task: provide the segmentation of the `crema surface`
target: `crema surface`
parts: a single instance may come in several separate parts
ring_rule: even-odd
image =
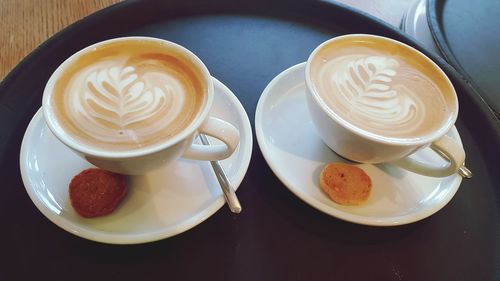
[[[207,86],[203,81],[201,73],[183,54],[174,49],[156,42],[142,41],[126,41],[122,42],[112,42],[101,46],[74,59],[55,84],[53,97],[51,102],[58,121],[63,129],[79,141],[94,148],[106,150],[131,150],[153,145],[164,141],[177,134],[190,125],[199,112],[206,98]]]
[[[317,54],[312,62],[310,70],[313,87],[324,102],[336,115],[353,125],[364,130],[384,137],[393,138],[418,139],[427,135],[440,128],[450,115],[453,90],[438,76],[435,67],[424,59],[400,46],[370,38],[366,40],[344,41],[335,42],[322,48]]]

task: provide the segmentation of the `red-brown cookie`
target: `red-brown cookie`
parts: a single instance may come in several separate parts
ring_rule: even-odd
[[[96,168],[91,168],[81,172],[72,179],[69,188],[69,194],[71,203],[76,212],[83,217],[89,218],[103,216],[112,213],[119,204],[126,194],[127,189],[125,176]]]
[[[359,167],[347,164],[339,163],[330,163],[324,167],[320,175],[320,187],[336,203],[344,205],[359,205],[367,200],[371,191],[372,185],[370,177]]]

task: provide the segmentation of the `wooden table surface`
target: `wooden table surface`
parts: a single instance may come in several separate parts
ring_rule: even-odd
[[[0,80],[27,55],[34,49],[50,37],[68,25],[98,10],[118,2],[118,0],[0,0],[0,39],[1,45],[0,54]]]
[[[68,25],[98,10],[118,2],[120,0],[0,0],[0,40],[1,44],[0,55],[0,80],[4,78],[23,58],[39,45],[56,33]],[[340,2],[354,7],[381,18],[394,25],[398,25],[404,12],[408,7],[412,0],[341,0]]]

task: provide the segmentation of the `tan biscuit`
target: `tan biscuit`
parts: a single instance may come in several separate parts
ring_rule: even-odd
[[[366,201],[369,197],[372,185],[370,177],[359,167],[347,164],[339,163],[330,163],[324,167],[320,175],[320,187],[336,203],[344,205],[358,205]]]

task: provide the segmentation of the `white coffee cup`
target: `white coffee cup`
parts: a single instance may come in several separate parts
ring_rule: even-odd
[[[43,110],[45,121],[52,132],[61,142],[95,166],[117,173],[135,175],[144,173],[165,166],[181,157],[199,160],[219,160],[229,157],[239,145],[239,132],[234,126],[223,120],[209,116],[214,98],[214,88],[212,78],[206,66],[197,56],[187,49],[175,43],[156,38],[146,37],[123,37],[100,42],[85,48],[74,54],[60,65],[52,75],[46,85],[43,95]],[[54,102],[58,83],[68,72],[80,60],[103,48],[107,48],[110,44],[125,47],[137,44],[145,44],[154,48],[155,52],[167,54],[175,58],[177,56],[189,65],[189,69],[197,73],[199,79],[198,83],[203,83],[205,91],[199,100],[197,108],[193,110],[193,116],[191,121],[186,123],[185,127],[168,138],[160,139],[153,144],[131,149],[113,149],[113,142],[108,149],[91,145],[78,138],[76,133],[68,129],[67,125],[62,124],[62,118],[58,116],[61,105]],[[221,140],[224,144],[207,146],[192,143],[197,134],[205,134]],[[157,89],[153,87],[149,94],[155,97]],[[86,132],[82,129],[83,133],[92,136],[93,132]],[[164,95],[159,100],[166,104]],[[154,83],[163,83],[160,79],[156,79],[160,81]],[[153,78],[159,75],[153,74]]]
[[[321,44],[312,52],[307,61],[305,78],[307,91],[307,101],[310,114],[320,137],[331,149],[344,158],[361,163],[381,163],[390,162],[414,172],[428,176],[443,177],[456,173],[465,161],[465,153],[461,145],[446,135],[455,123],[458,113],[458,101],[452,84],[443,71],[431,60],[422,53],[407,45],[389,38],[364,34],[353,34],[333,38]],[[397,129],[384,131],[383,123],[391,113],[397,117],[400,123],[392,122],[403,128],[406,121],[416,119],[420,108],[425,108],[429,112],[428,107],[437,101],[427,98],[427,103],[410,99],[420,98],[420,93],[408,85],[401,87],[394,82],[398,77],[400,68],[406,70],[407,64],[412,67],[412,61],[416,61],[416,70],[426,71],[416,80],[436,88],[443,96],[437,96],[446,108],[444,115],[437,115],[439,122],[426,122],[426,114],[422,115],[420,124],[432,123],[428,131],[413,137],[398,135]],[[429,146],[449,162],[445,167],[417,161],[408,156],[419,150]],[[409,95],[410,103],[401,102],[397,110],[384,106],[388,104],[397,104],[404,99],[397,96],[404,93]],[[375,86],[368,84],[373,73],[383,73]],[[379,92],[384,92],[385,97],[393,99],[383,104],[377,100]],[[401,56],[402,62],[392,59],[392,55]],[[330,101],[328,95],[338,95]],[[395,90],[396,86],[405,91]],[[373,121],[369,116],[375,116]],[[373,125],[374,131],[369,127]]]

